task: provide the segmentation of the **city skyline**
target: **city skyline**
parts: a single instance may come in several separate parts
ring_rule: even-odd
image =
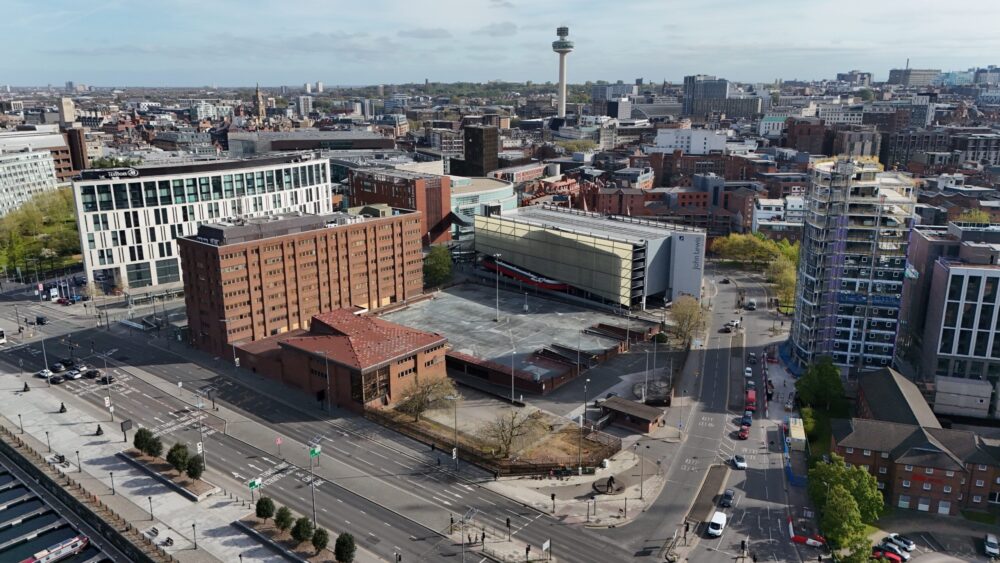
[[[822,79],[853,68],[873,73],[876,81],[886,80],[890,68],[912,67],[957,70],[997,63],[982,54],[1000,51],[1000,38],[970,26],[966,13],[975,12],[979,21],[1000,21],[1000,6],[961,1],[931,18],[924,17],[933,4],[892,1],[874,5],[856,0],[818,5],[776,0],[766,10],[722,0],[700,3],[686,1],[667,6],[653,0],[638,0],[612,10],[589,0],[568,7],[552,1],[483,0],[472,3],[444,0],[431,6],[387,0],[375,0],[367,11],[351,11],[317,2],[301,2],[275,10],[266,3],[195,3],[190,0],[172,0],[150,17],[136,19],[137,3],[113,0],[84,7],[59,1],[42,13],[31,2],[16,0],[8,6],[8,21],[16,23],[0,42],[7,55],[4,82],[16,86],[59,84],[67,80],[103,86],[169,86],[283,84],[323,81],[327,86],[466,81],[557,82],[557,63],[550,47],[556,26],[570,26],[576,43],[569,83],[617,79],[679,82],[685,74],[707,73],[745,82],[769,82],[775,79]],[[742,25],[737,31],[718,18],[720,10]]]

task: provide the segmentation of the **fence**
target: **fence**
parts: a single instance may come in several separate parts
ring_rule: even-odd
[[[475,446],[465,443],[460,439],[457,446],[458,457],[468,462],[500,475],[516,475],[545,474],[570,470],[578,467],[581,462],[580,457],[573,457],[536,462],[514,459],[502,459]],[[412,423],[404,416],[388,411],[376,409],[366,409],[364,414],[366,418],[418,441],[422,442],[442,451],[450,451],[455,446],[453,434],[442,435]],[[591,442],[588,455],[582,456],[582,466],[586,468],[593,468],[621,450],[621,439],[605,433],[597,431],[586,435],[587,440]]]

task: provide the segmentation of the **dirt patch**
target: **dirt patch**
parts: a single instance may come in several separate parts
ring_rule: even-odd
[[[134,460],[142,464],[149,469],[158,473],[175,484],[186,489],[197,497],[210,493],[218,487],[214,485],[201,480],[194,480],[178,472],[165,460],[161,458],[151,457],[144,454],[133,448],[131,448],[123,452]]]
[[[291,536],[289,532],[283,532],[274,525],[273,520],[262,521],[253,515],[242,518],[241,522],[285,549],[299,557],[311,562],[330,562],[335,561],[333,550],[327,549],[317,553],[310,542],[297,543]],[[330,532],[330,545],[334,544],[337,536]]]

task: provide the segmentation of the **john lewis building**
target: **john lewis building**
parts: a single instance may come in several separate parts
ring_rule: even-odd
[[[73,184],[85,271],[88,279],[101,278],[107,285],[125,290],[152,286],[181,287],[181,270],[175,239],[197,233],[198,225],[232,219],[292,213],[326,214],[332,212],[329,161],[306,152],[275,157],[105,169],[86,170]]]

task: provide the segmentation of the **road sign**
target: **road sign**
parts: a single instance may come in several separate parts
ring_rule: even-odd
[[[133,427],[133,423],[131,419],[127,419],[121,422],[121,426],[122,432],[125,432]]]
[[[275,444],[280,446],[282,443],[282,438],[279,436],[278,435],[275,439]]]
[[[262,479],[260,478],[254,478],[256,479],[252,479],[248,482],[248,486],[250,490],[255,490],[260,488],[262,483]]]
[[[453,460],[457,459],[457,448],[452,447],[452,458]]]
[[[235,367],[239,368],[240,366],[240,360],[238,357],[234,359],[234,361]]]
[[[551,540],[547,539],[542,545],[542,550],[545,551],[549,551],[551,546]]]
[[[183,384],[183,382],[182,381],[178,381],[177,384],[178,388],[182,388]]]
[[[315,458],[319,456],[321,452],[321,447],[320,445],[310,446],[309,454],[311,458]]]
[[[197,442],[196,445],[196,449],[198,454],[202,454],[203,452],[203,443],[201,442]]]
[[[111,401],[110,397],[106,397],[108,396],[104,397],[104,403],[106,408],[110,407],[111,405]]]
[[[41,291],[45,288],[44,287],[42,283],[38,283],[37,287],[37,291]]]
[[[108,407],[110,413],[114,414],[114,407],[113,405]]]

